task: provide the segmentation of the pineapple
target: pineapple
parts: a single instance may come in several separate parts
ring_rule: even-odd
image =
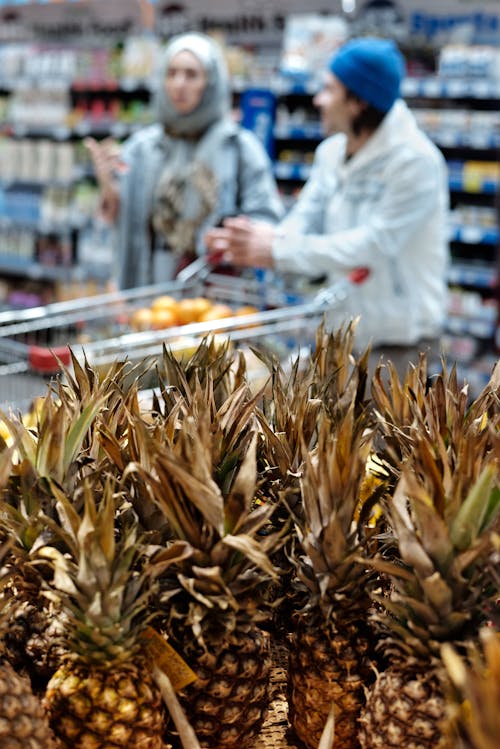
[[[0,631],[0,744],[3,749],[20,749],[25,746],[31,749],[55,749],[55,742],[40,700],[33,693],[28,678],[18,674],[8,661],[5,638],[16,602],[6,592],[10,577],[16,572],[12,562],[6,565],[6,560],[10,558],[10,546],[12,542],[6,541],[0,548]],[[11,465],[11,450],[4,450],[0,455],[0,485],[6,483]]]
[[[48,684],[44,700],[51,724],[63,747],[82,749],[105,747],[143,747],[147,749],[160,749],[163,745],[164,712],[161,694],[152,676],[153,665],[145,649],[141,636],[148,622],[147,607],[151,589],[151,568],[143,563],[135,527],[122,528],[118,538],[115,525],[115,506],[118,501],[111,480],[105,481],[98,502],[96,496],[96,481],[92,486],[89,478],[82,486],[84,510],[81,517],[63,492],[56,490],[61,534],[70,553],[63,554],[54,547],[46,547],[38,552],[54,566],[54,579],[45,594],[53,600],[60,601],[67,618],[67,656]]]
[[[109,425],[117,409],[119,372],[116,367],[111,370],[108,378],[100,383],[88,365],[84,369],[74,360],[74,377],[68,373],[66,385],[59,385],[57,400],[52,392],[37,401],[36,408],[30,421],[4,416],[4,420],[15,444],[15,460],[2,494],[1,505],[3,519],[2,530],[16,542],[11,547],[11,554],[16,558],[16,573],[10,579],[5,592],[17,601],[6,634],[9,660],[16,669],[28,675],[36,692],[42,693],[61,656],[61,635],[64,623],[55,603],[45,599],[39,592],[47,565],[33,564],[39,545],[55,543],[46,520],[55,517],[55,501],[53,487],[59,487],[71,494],[87,471],[97,464],[100,454],[96,428],[104,414]]]
[[[33,693],[29,679],[16,672],[6,657],[6,647],[4,641],[9,619],[12,615],[12,610],[15,605],[11,598],[6,598],[3,590],[0,594],[0,634],[2,641],[0,648],[0,746],[4,749],[20,749],[25,746],[34,749],[55,749],[56,744],[46,715],[39,698]],[[1,585],[6,584],[6,574],[4,569],[0,571]],[[7,550],[7,544],[0,549],[0,556],[4,556]]]
[[[356,394],[347,409],[343,403],[333,425],[325,416],[321,422],[318,443],[314,450],[306,454],[301,483],[303,516],[296,519],[298,541],[294,556],[299,590],[303,593],[303,606],[294,613],[295,626],[290,637],[290,689],[289,707],[291,724],[300,740],[310,749],[316,749],[333,705],[336,749],[357,746],[357,720],[364,701],[364,687],[371,679],[371,634],[367,621],[371,602],[367,588],[372,572],[362,561],[363,551],[370,540],[370,532],[364,526],[371,498],[367,496],[360,507],[360,490],[371,445],[370,415],[366,410],[355,416]]]
[[[464,749],[496,749],[500,735],[500,634],[491,628],[485,628],[480,632],[482,643],[482,655],[476,647],[469,655],[469,660],[466,664],[452,646],[445,642],[442,648],[442,657],[454,689],[450,689],[449,704],[452,711],[453,719],[457,721]]]
[[[382,555],[372,560],[373,567],[390,580],[391,586],[388,595],[372,595],[379,608],[374,618],[381,629],[380,645],[387,664],[369,691],[361,720],[360,741],[362,749],[399,747],[403,744],[408,749],[454,749],[456,741],[446,719],[445,687],[447,682],[440,656],[441,644],[448,642],[458,646],[474,640],[499,591],[492,573],[493,531],[500,515],[500,436],[497,392],[491,388],[476,401],[468,405],[466,388],[460,388],[453,370],[450,375],[440,375],[426,392],[398,385],[396,408],[391,408],[389,398],[385,403],[385,450],[382,454],[397,480],[395,493],[387,503],[387,515],[393,537],[390,558]],[[395,457],[399,454],[402,461],[399,468]]]
[[[268,703],[267,690],[270,669],[269,636],[261,627],[269,618],[263,599],[263,592],[275,574],[267,555],[277,542],[273,534],[262,533],[268,524],[272,506],[253,507],[256,485],[256,436],[255,405],[245,384],[235,390],[217,409],[210,375],[204,386],[194,381],[189,403],[185,400],[175,420],[179,428],[161,442],[150,435],[141,422],[131,424],[135,442],[143,444],[143,452],[153,455],[151,472],[138,468],[169,524],[173,539],[153,561],[166,567],[161,579],[163,592],[160,604],[169,641],[197,676],[197,680],[179,693],[179,699],[202,746],[217,749],[246,746],[260,729]]]
[[[287,374],[278,360],[268,355],[258,354],[270,371],[269,397],[263,396],[261,409],[257,413],[261,430],[258,452],[260,481],[257,495],[276,504],[276,510],[273,516],[273,525],[287,534],[284,548],[273,555],[273,561],[283,571],[276,594],[281,597],[276,606],[277,633],[286,634],[290,631],[290,609],[294,607],[290,582],[293,572],[289,551],[295,535],[291,515],[301,516],[300,477],[305,453],[317,444],[319,423],[325,412],[335,421],[355,396],[355,412],[363,410],[366,405],[363,401],[366,382],[366,360],[356,361],[353,355],[355,324],[351,323],[344,328],[327,333],[322,325],[318,327],[314,353],[308,361],[296,358]]]

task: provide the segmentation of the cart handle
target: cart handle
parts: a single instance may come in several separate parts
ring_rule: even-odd
[[[348,274],[348,278],[351,283],[358,285],[364,282],[369,276],[371,272],[368,267],[356,267]]]
[[[68,346],[57,346],[53,348],[48,348],[33,345],[29,347],[28,356],[28,360],[30,368],[41,373],[45,373],[49,374],[58,372],[61,368],[61,363],[66,367],[70,365],[71,359],[70,351]]]

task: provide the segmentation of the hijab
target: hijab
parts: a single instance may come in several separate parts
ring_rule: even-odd
[[[208,36],[197,32],[190,32],[173,37],[167,46],[159,65],[158,78],[155,88],[155,108],[158,121],[163,124],[167,132],[177,136],[200,136],[213,124],[227,115],[230,107],[230,89],[228,72],[220,46]],[[189,113],[181,114],[174,108],[166,92],[164,83],[168,68],[173,57],[183,51],[188,51],[196,57],[204,68],[207,78],[207,82],[199,104]]]

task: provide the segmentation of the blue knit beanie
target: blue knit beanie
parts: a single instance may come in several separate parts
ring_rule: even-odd
[[[400,92],[400,84],[405,72],[405,65],[404,58],[395,44],[392,40],[368,37],[361,37],[347,42],[339,49],[330,61],[329,68],[334,75],[353,93],[361,99],[382,112],[387,112],[399,96]]]

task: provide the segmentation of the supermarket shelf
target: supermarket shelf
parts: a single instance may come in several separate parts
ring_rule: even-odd
[[[116,138],[125,137],[144,127],[146,123],[130,123],[103,121],[90,121],[86,120],[78,123],[71,127],[63,125],[56,125],[38,126],[19,123],[14,124],[2,123],[1,128],[4,134],[18,138],[47,138],[52,140],[61,141],[93,135],[97,137],[104,137],[110,135]]]
[[[450,227],[450,231],[449,240],[455,242],[460,242],[465,244],[498,245],[500,238],[499,231],[497,228],[468,225],[462,225],[460,226],[454,226]]]
[[[485,150],[494,150],[500,147],[500,133],[482,132],[458,132],[445,128],[437,130],[425,129],[428,136],[439,146],[443,148],[461,148]],[[286,123],[276,125],[274,129],[274,137],[278,139],[303,140],[320,140],[324,137],[324,133],[319,123],[310,122],[302,125]]]
[[[446,98],[455,99],[459,98],[482,99],[500,99],[500,80],[480,78],[475,79],[459,78],[449,78],[434,76],[417,77],[409,76],[402,82],[401,93],[404,98]],[[322,83],[316,78],[302,79],[277,75],[271,82],[267,82],[267,88],[278,95],[299,95],[310,96],[317,92]],[[232,88],[236,91],[241,91],[255,86],[264,87],[264,84],[242,79],[234,79]]]
[[[495,268],[490,265],[484,266],[471,263],[453,263],[448,272],[448,283],[452,285],[460,285],[486,289],[495,289],[499,281],[498,274]]]
[[[78,281],[85,280],[88,275],[84,269],[78,266],[65,267],[57,266],[48,266],[35,262],[30,258],[16,257],[0,253],[0,274],[7,275],[21,275],[26,278],[33,280],[52,281]]]
[[[311,171],[311,166],[307,164],[295,162],[278,162],[275,163],[274,168],[275,175],[277,179],[286,180],[291,180],[304,181],[308,179]]]
[[[489,340],[494,337],[496,328],[496,319],[488,319],[488,317],[468,317],[459,315],[449,314],[446,320],[446,332],[455,335],[469,335],[479,339]]]
[[[82,230],[88,223],[88,218],[77,219],[70,221],[48,221],[37,218],[18,217],[11,215],[10,217],[0,216],[0,231],[7,231],[11,229],[25,229],[38,234],[67,235],[73,232]]]
[[[320,123],[308,123],[303,125],[289,124],[279,124],[274,127],[274,137],[280,139],[313,140],[320,140],[325,136]]]
[[[451,174],[449,178],[449,186],[451,191],[455,191],[476,194],[494,195],[498,192],[499,186],[498,180],[465,177],[461,175],[457,175]]]
[[[37,75],[29,75],[17,76],[14,84],[11,77],[0,77],[0,90],[7,92],[30,89],[34,87],[44,87],[52,89],[96,92],[144,92],[148,93],[152,92],[151,82],[145,79],[140,79],[125,77],[119,79],[113,78],[72,78],[71,75],[63,74],[58,77],[54,74],[48,81],[46,71]]]
[[[426,77],[408,77],[403,81],[401,89],[402,96],[406,98],[420,97],[425,98],[449,98],[500,99],[500,81],[491,79],[480,78],[476,79],[456,78],[445,78],[434,76]]]
[[[425,129],[426,134],[441,148],[461,148],[475,150],[494,150],[500,147],[500,133],[482,132],[458,132],[448,129],[443,129],[435,130]]]
[[[464,176],[460,174],[450,174],[449,181],[450,190],[472,193],[487,194],[494,194],[498,191],[499,185],[498,181],[488,179],[484,179],[479,176],[473,179],[469,176]],[[277,161],[274,166],[274,172],[277,179],[284,180],[307,180],[310,175],[312,165],[299,162],[289,162]]]

